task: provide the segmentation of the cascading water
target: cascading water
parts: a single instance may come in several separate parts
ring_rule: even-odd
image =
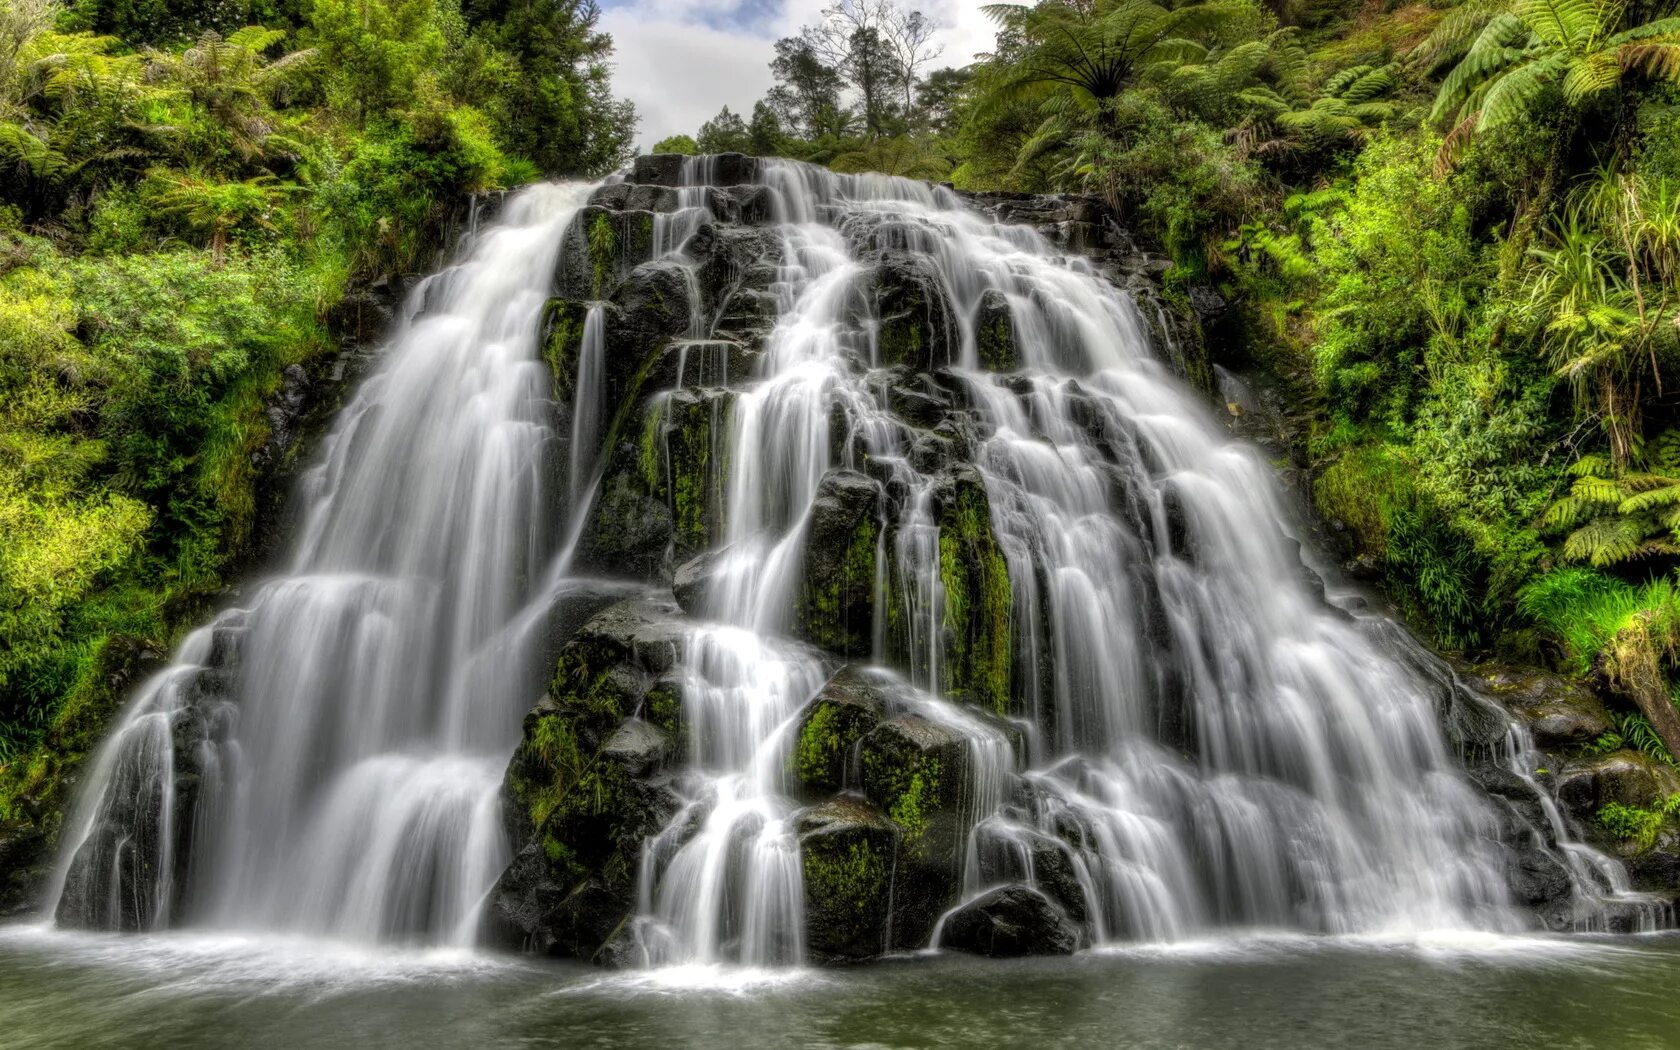
[[[598,826],[606,781],[588,781],[583,745],[608,753],[598,726],[525,744],[504,778],[575,557],[614,500],[610,529],[640,528],[621,512],[626,484],[663,487],[703,581],[658,668],[601,670],[614,688],[643,691],[619,716],[681,743],[681,766],[643,785],[670,802],[634,855],[634,920],[608,917],[588,951],[624,930],[645,963],[798,964],[810,948],[814,884],[882,927],[848,958],[938,943],[944,912],[1004,885],[1028,885],[1093,942],[1186,938],[1222,928],[1383,932],[1516,925],[1495,813],[1462,776],[1438,725],[1435,682],[1383,632],[1325,602],[1261,459],[1232,441],[1157,355],[1132,299],[1029,229],[972,212],[951,190],[766,161],[742,190],[712,159],[691,159],[662,187],[613,183],[596,200],[642,201],[646,259],[611,241],[635,228],[591,207],[562,452],[537,345],[558,261],[589,191],[541,186],[514,198],[461,264],[432,278],[415,296],[384,363],[340,417],[302,494],[306,509],[293,567],[181,647],[174,665],[140,689],[88,777],[87,795],[67,827],[54,900],[66,924],[146,929],[186,921],[360,938],[471,942],[487,895],[506,909],[510,876],[528,856],[572,901],[612,898],[548,821],[586,781],[595,798],[579,811]],[[812,882],[809,712],[842,677],[906,750],[864,752],[854,740],[820,779],[861,838],[846,839],[850,869]],[[763,225],[772,256],[720,268],[765,271],[761,313],[772,323],[760,346],[719,338],[739,306],[713,295],[719,224]],[[854,497],[868,526],[841,556],[863,564],[867,619],[836,634],[836,598],[812,597],[821,508]],[[504,797],[528,751],[576,756],[524,813],[537,834],[510,865]],[[686,297],[650,348],[614,344],[636,321],[610,286],[643,281],[642,310]],[[1582,898],[1626,896],[1613,863],[1568,846],[1568,873]],[[642,436],[626,440],[625,373],[652,374],[670,351]],[[702,474],[678,475],[679,414],[704,408]],[[648,678],[668,675],[680,697],[680,730],[649,728]],[[613,752],[662,771],[667,744]],[[901,328],[908,314],[944,332],[938,349]],[[619,701],[569,696],[595,718]]]
[[[826,473],[841,466],[874,471],[899,503],[889,572],[879,573],[876,618],[897,599],[922,716],[956,726],[974,747],[961,884],[967,896],[1003,882],[1035,882],[1048,849],[1080,888],[1087,940],[1180,938],[1227,926],[1347,932],[1515,928],[1492,810],[1456,769],[1425,682],[1325,597],[1303,565],[1274,481],[1256,454],[1229,439],[1186,386],[1157,359],[1133,302],[1031,230],[991,224],[949,192],[881,176],[838,176],[802,165],[766,163],[782,245],[777,321],[755,374],[732,404],[725,542],[711,564],[703,611],[721,623],[690,634],[686,717],[699,731],[683,811],[651,844],[642,864],[643,946],[652,961],[782,961],[800,952],[798,847],[789,834],[788,757],[796,715],[828,671],[821,658],[785,640],[809,513]],[[950,596],[945,593],[935,475],[915,467],[923,435],[901,421],[867,366],[880,365],[877,318],[860,288],[875,261],[906,252],[934,273],[953,322],[952,377],[980,423],[973,456],[1007,568],[1014,640],[1002,663],[1022,745],[1014,749],[999,725],[929,695],[949,691]],[[997,295],[1007,304],[1020,368],[1005,376],[981,369],[974,318]],[[872,624],[875,661],[891,661],[883,623]]]
[[[300,494],[305,510],[291,567],[257,591],[247,607],[224,614],[181,646],[174,665],[142,688],[95,762],[84,797],[66,830],[55,896],[61,923],[146,929],[186,921],[229,927],[293,930],[347,938],[471,942],[481,900],[507,860],[497,793],[521,716],[540,680],[530,631],[514,630],[549,557],[552,408],[538,343],[560,240],[590,187],[543,185],[509,199],[501,220],[477,238],[466,259],[418,287],[381,366],[341,414]]]

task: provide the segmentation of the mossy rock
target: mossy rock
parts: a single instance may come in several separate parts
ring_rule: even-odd
[[[875,807],[859,798],[842,795],[798,813],[793,822],[800,844],[806,906],[806,948],[813,958],[823,962],[854,961],[878,956],[888,949],[899,829]]]
[[[1680,790],[1680,773],[1672,767],[1630,749],[1622,749],[1608,754],[1571,760],[1556,777],[1555,792],[1559,801],[1584,820],[1589,820],[1602,807],[1612,804],[1637,808],[1650,808]]]
[[[594,205],[579,209],[563,235],[557,258],[555,289],[558,297],[582,301],[607,298],[641,265],[652,260],[654,213],[650,211],[624,211]]]
[[[1526,724],[1537,747],[1548,750],[1586,745],[1615,730],[1616,726],[1600,698],[1584,683],[1545,671],[1501,667],[1482,670],[1473,680],[1474,685],[1494,698]]]
[[[940,578],[945,594],[943,625],[947,635],[943,685],[947,695],[1002,715],[1011,710],[1011,679],[1013,635],[1013,592],[1006,559],[992,528],[989,499],[978,473],[966,468],[935,492],[935,511],[939,527]]]
[[[989,290],[983,295],[978,309],[974,327],[977,353],[982,368],[998,372],[1013,371],[1021,367],[1012,314],[1007,297],[997,290]]]
[[[903,364],[920,373],[959,364],[959,329],[940,277],[930,262],[918,256],[890,252],[871,273],[867,295],[876,326],[875,360],[870,364],[887,367]]]
[[[492,892],[491,936],[503,945],[588,959],[595,957],[635,910],[636,868],[643,840],[663,827],[681,806],[664,771],[676,752],[675,720],[667,683],[681,648],[682,632],[674,603],[640,599],[617,603],[593,617],[561,652],[548,694],[525,715],[522,738],[504,779],[504,815],[517,855]]]
[[[793,750],[788,759],[790,776],[806,793],[819,794],[861,787],[861,769],[854,769],[859,741],[890,715],[897,707],[879,675],[850,665],[836,673],[815,696],[802,715]]]
[[[864,795],[904,831],[906,848],[918,859],[936,866],[956,868],[965,831],[962,809],[970,780],[969,741],[957,728],[914,714],[903,714],[884,721],[865,734],[858,745]]]
[[[849,658],[866,658],[872,653],[875,614],[878,551],[882,530],[879,518],[882,497],[879,483],[853,471],[832,471],[823,477],[811,508],[804,541],[801,580],[794,617],[796,635],[820,647]]]

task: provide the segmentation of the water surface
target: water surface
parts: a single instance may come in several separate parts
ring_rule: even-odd
[[[1001,962],[950,955],[914,957],[845,970],[785,972],[688,967],[632,974],[453,950],[407,952],[238,935],[73,935],[30,928],[0,929],[0,1047],[196,1048],[645,1047],[1001,1047],[1250,1048],[1648,1048],[1680,1047],[1680,936],[1604,940],[1435,936],[1400,942],[1280,938],[1087,953],[1068,959]]]

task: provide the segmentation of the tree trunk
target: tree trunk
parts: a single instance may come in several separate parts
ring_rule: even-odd
[[[1612,638],[1600,658],[1602,669],[1611,686],[1633,701],[1652,726],[1672,755],[1680,758],[1680,712],[1671,699],[1660,656],[1670,647],[1657,634],[1667,632],[1654,622],[1656,614],[1648,610],[1635,614],[1632,621]]]

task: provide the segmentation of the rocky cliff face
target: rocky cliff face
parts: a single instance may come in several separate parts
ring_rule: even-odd
[[[680,157],[641,157],[626,181],[601,188],[568,237],[547,345],[559,403],[572,401],[590,324],[605,325],[601,382],[613,411],[603,433],[601,487],[577,544],[580,569],[639,578],[650,592],[602,611],[565,645],[550,691],[531,712],[506,782],[508,829],[518,855],[492,893],[493,933],[503,944],[616,964],[638,961],[644,942],[634,929],[643,856],[688,819],[674,781],[693,743],[682,713],[679,624],[701,616],[727,522],[731,414],[775,324],[780,249],[772,200],[751,158],[717,157],[704,188],[684,187]],[[852,447],[858,422],[837,407],[831,460],[804,531],[803,568],[787,633],[816,653],[832,676],[795,719],[786,767],[806,901],[805,951],[818,962],[853,961],[926,944],[959,895],[976,755],[971,736],[929,717],[896,682],[860,668],[872,653],[906,672],[927,674],[928,648],[914,643],[902,596],[880,581],[896,577],[895,552],[914,512],[931,527],[946,604],[933,651],[941,688],[1019,756],[1029,747],[1019,715],[1020,671],[1012,666],[1011,583],[983,484],[970,465],[979,436],[965,385],[952,375],[962,325],[926,261],[886,234],[867,240],[859,320],[874,319],[850,362],[916,438],[909,454],[918,472],[938,479],[915,509],[895,472]],[[1584,822],[1548,812],[1550,787],[1579,814],[1657,771],[1623,769],[1633,760],[1570,758],[1534,779],[1514,775],[1504,704],[1533,726],[1538,746],[1577,755],[1606,719],[1595,703],[1550,680],[1487,679],[1474,686],[1434,669],[1441,715],[1474,778],[1498,800],[1513,895],[1546,927],[1567,928],[1576,919],[1563,853]],[[1027,224],[1133,296],[1175,372],[1211,397],[1219,396],[1195,310],[1166,306],[1158,281],[1168,262],[1139,249],[1092,198],[973,193],[967,205],[1000,221]],[[972,901],[945,920],[945,944],[993,955],[1074,950],[1095,902],[1067,862],[1066,847],[1050,839],[1026,846],[1034,886],[1010,886]],[[1005,373],[1020,366],[1013,317],[1002,297],[983,301],[971,329],[983,367]],[[708,212],[686,236],[684,259],[667,258],[673,213],[698,203]],[[1163,735],[1194,751],[1193,727],[1165,725]],[[1023,782],[1015,806],[1044,805]],[[1229,395],[1234,423],[1243,421],[1242,393]],[[1667,868],[1644,881],[1674,891]],[[1007,881],[1010,872],[981,871],[983,882]]]

